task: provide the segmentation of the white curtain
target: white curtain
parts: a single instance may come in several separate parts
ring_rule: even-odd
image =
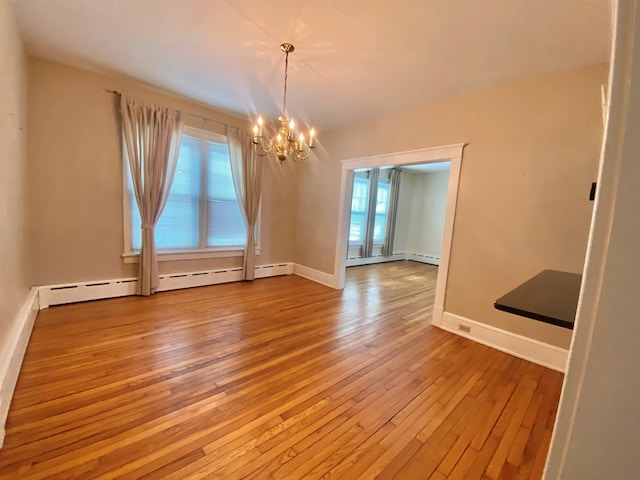
[[[181,112],[159,106],[141,103],[122,94],[121,103],[124,149],[130,169],[135,195],[141,218],[141,246],[139,266],[138,295],[150,295],[155,292],[159,284],[158,266],[155,245],[155,226],[163,210],[171,188],[178,156],[183,124]]]
[[[385,237],[382,252],[382,256],[389,256],[393,255],[393,249],[398,203],[400,184],[400,180],[401,170],[395,168],[390,170],[389,177],[390,189],[389,196],[389,200],[387,212],[387,219],[385,231]]]
[[[250,143],[251,136],[238,132],[228,135],[231,168],[236,195],[245,221],[247,234],[243,265],[243,279],[252,281],[255,277],[255,259],[256,229],[261,199],[264,162],[254,154]]]

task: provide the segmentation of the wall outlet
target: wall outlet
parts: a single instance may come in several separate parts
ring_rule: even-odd
[[[460,324],[459,323],[458,328],[459,330],[464,332],[466,333],[470,333],[471,328],[472,327]]]

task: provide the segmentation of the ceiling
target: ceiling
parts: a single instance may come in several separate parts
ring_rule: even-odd
[[[409,170],[420,173],[433,173],[440,172],[449,171],[451,166],[451,162],[449,160],[444,162],[434,162],[423,164],[412,165],[408,165],[402,166],[402,170]]]
[[[257,111],[275,117],[281,108],[285,58],[278,45],[291,41],[296,47],[289,60],[288,104],[290,116],[323,130],[365,121],[383,115],[399,112],[505,82],[608,61],[610,37],[610,0],[193,0],[14,0],[14,8],[28,53],[81,68],[128,76],[227,111],[253,116]]]

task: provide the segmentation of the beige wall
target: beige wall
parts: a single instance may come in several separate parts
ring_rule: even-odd
[[[4,352],[9,335],[14,326],[17,313],[26,298],[28,291],[28,284],[26,276],[26,254],[24,238],[26,150],[25,142],[27,87],[27,61],[17,29],[12,8],[9,0],[0,0],[0,57],[2,61],[0,77],[0,351]]]
[[[412,211],[411,213],[414,184],[417,175],[407,169],[401,173],[401,178],[398,199],[398,206],[396,220],[393,253],[408,253],[407,246],[409,231],[412,219]]]
[[[438,257],[440,256],[445,214],[449,175],[448,171],[415,175],[413,191],[411,202],[411,220],[409,224],[406,252]]]
[[[602,127],[599,86],[606,81],[606,65],[591,67],[508,84],[342,130],[324,133],[321,138],[323,149],[301,169],[298,196],[296,262],[332,274],[335,252],[340,172],[340,160],[466,142],[462,166],[445,306],[446,311],[552,344],[569,347],[571,331],[497,311],[493,307],[494,300],[527,278],[546,268],[578,272],[582,269],[593,202],[587,200],[590,183],[595,180]]]
[[[31,262],[29,281],[34,285],[117,278],[135,276],[138,264],[123,264],[122,166],[120,128],[117,116],[116,97],[104,90],[118,90],[148,101],[245,128],[249,126],[245,120],[229,116],[202,105],[152,89],[127,79],[98,74],[31,57],[29,61],[29,108],[28,131],[30,224],[28,240]],[[255,262],[259,265],[292,260],[296,210],[295,168],[288,164],[281,166],[270,161],[265,171],[261,239],[262,253]],[[159,263],[161,273],[190,271],[241,265],[241,257]],[[188,116],[185,123],[202,128],[217,129],[220,125]]]

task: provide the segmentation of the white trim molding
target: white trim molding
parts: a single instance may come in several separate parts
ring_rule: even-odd
[[[568,350],[523,336],[444,311],[440,328],[501,351],[532,362],[560,372],[565,372],[567,367]]]
[[[39,308],[38,293],[38,288],[32,288],[16,317],[13,328],[10,332],[6,346],[0,353],[0,447],[2,447],[5,435],[5,424],[13,394],[17,381],[27,346]]]
[[[157,253],[158,262],[172,261],[193,260],[198,259],[217,258],[244,257],[244,249],[241,247],[234,247],[232,248],[223,248],[204,250],[172,251],[166,251]],[[121,254],[125,264],[135,263],[139,263],[139,253],[133,252]],[[261,247],[255,247],[255,255],[258,256],[261,254]]]
[[[336,282],[335,276],[330,274],[301,265],[297,264],[294,264],[293,272],[294,274],[315,282],[335,289],[338,288]]]
[[[338,225],[334,264],[334,288],[341,289],[345,284],[345,268],[348,246],[348,237],[353,177],[355,169],[430,163],[446,161],[451,162],[442,241],[438,263],[439,267],[436,285],[434,312],[432,323],[437,326],[441,325],[442,321],[451,247],[453,235],[455,215],[463,154],[465,143],[433,147],[416,150],[378,155],[344,160],[341,163],[340,195],[337,219]]]
[[[402,165],[419,164],[447,160],[461,156],[465,143],[443,146],[429,147],[421,149],[362,157],[351,159],[342,160],[341,163],[343,169],[351,170],[363,168],[371,168],[388,166],[393,165]]]

